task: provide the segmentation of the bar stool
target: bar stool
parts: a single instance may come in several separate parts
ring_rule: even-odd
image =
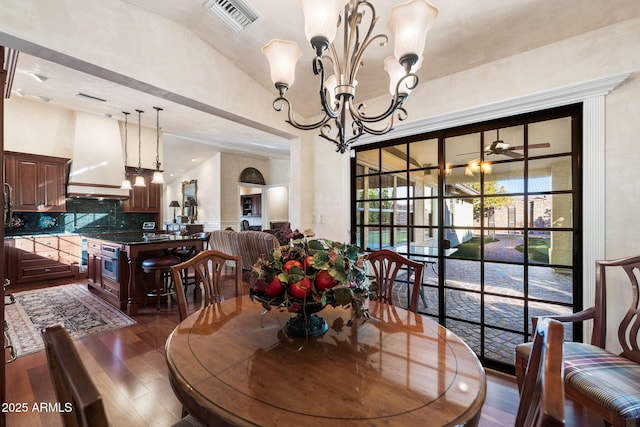
[[[161,297],[173,295],[174,292],[171,288],[171,267],[180,263],[182,261],[179,257],[168,255],[163,255],[150,258],[143,260],[141,265],[144,273],[153,273],[156,288],[154,293],[147,291],[147,297],[157,297],[157,310],[160,310]]]

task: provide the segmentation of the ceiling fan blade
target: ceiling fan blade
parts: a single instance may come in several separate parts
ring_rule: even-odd
[[[537,144],[531,144],[529,145],[529,149],[544,148],[550,148],[551,145],[548,143],[541,143]]]
[[[528,145],[529,150],[530,149],[545,148],[549,148],[551,144],[547,143],[541,143],[539,144],[532,144]],[[516,150],[520,150],[524,149],[524,146],[522,145],[518,146],[509,147],[511,148],[509,149]]]
[[[523,154],[514,152],[510,148],[509,150],[505,150],[502,154],[513,158],[522,158],[523,156]]]
[[[474,154],[478,154],[478,152],[477,151],[473,151],[475,152],[462,153],[455,155],[458,156],[464,156]]]

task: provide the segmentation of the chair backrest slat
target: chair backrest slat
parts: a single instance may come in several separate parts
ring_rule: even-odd
[[[422,281],[423,263],[412,261],[395,252],[386,249],[382,249],[368,253],[367,260],[370,262],[374,272],[377,288],[375,291],[375,299],[385,302],[389,304],[394,304],[393,291],[394,293],[394,285],[398,279],[398,275],[400,271],[405,270],[407,275],[402,281],[411,287],[410,292],[410,301],[408,301],[408,307],[410,311],[417,312],[418,298]],[[410,279],[413,272],[413,280]]]
[[[100,427],[109,425],[101,396],[94,384],[83,363],[67,330],[62,325],[58,324],[45,328],[42,333],[51,376],[57,398],[60,403],[65,410],[61,411],[63,422],[66,427]],[[67,408],[72,410],[66,413]]]
[[[564,329],[561,322],[547,318],[539,321],[536,326],[536,330],[533,340],[533,345],[527,367],[514,427],[564,427],[564,400],[563,347]]]
[[[195,274],[195,280],[196,286],[203,284],[203,305],[205,306],[219,302],[224,298],[221,286],[222,277],[225,266],[228,261],[234,263],[234,276],[236,292],[236,296],[242,295],[242,257],[231,255],[214,250],[206,250],[201,252],[192,258],[184,262],[171,267],[173,279],[176,289],[180,320],[184,320],[188,315],[186,298],[184,290],[183,279],[188,276],[188,273],[191,269]]]

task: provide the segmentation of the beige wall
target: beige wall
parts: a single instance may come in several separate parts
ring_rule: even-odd
[[[5,150],[54,156],[59,157],[70,158],[72,153],[75,124],[73,111],[40,102],[26,100],[13,96],[5,101],[4,138],[4,146]]]
[[[5,150],[68,158],[72,157],[75,134],[75,112],[52,103],[47,103],[13,96],[5,100],[4,141]],[[141,167],[149,169],[155,169],[156,150],[156,129],[148,128],[143,126],[140,133],[141,139]],[[128,125],[127,164],[134,167],[138,165],[138,133],[137,118],[133,118],[131,114]],[[124,150],[124,118],[107,118],[96,114],[96,120],[107,122],[118,122],[120,129],[120,135],[121,143]],[[91,135],[84,135],[81,137],[91,139]],[[162,148],[160,148],[160,159],[162,162]],[[100,158],[99,150],[95,157]],[[96,135],[98,141],[101,135]],[[101,147],[96,146],[96,151]]]

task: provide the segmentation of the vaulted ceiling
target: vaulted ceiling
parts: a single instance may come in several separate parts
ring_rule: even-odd
[[[428,36],[423,65],[418,74],[423,82],[533,49],[640,15],[640,3],[636,0],[482,0],[431,0],[441,11]],[[319,111],[317,96],[319,84],[311,71],[312,52],[304,37],[304,24],[301,8],[296,0],[246,0],[258,11],[258,19],[239,33],[232,31],[218,18],[205,9],[206,0],[119,0],[134,8],[139,8],[164,17],[192,31],[275,95],[269,75],[268,63],[259,49],[272,38],[279,38],[297,41],[304,53],[297,67],[296,81],[290,92],[290,97],[297,112],[307,118]],[[272,135],[266,136],[259,130],[224,120],[186,106],[176,106],[171,115],[161,115],[161,124],[165,134],[164,169],[179,174],[196,157],[206,158],[218,151],[230,151],[247,155],[284,158],[288,157],[288,140]],[[137,105],[152,105],[154,96],[97,77],[28,55],[20,55],[13,85],[14,95],[21,94],[37,101],[42,97],[69,108],[119,116],[124,109],[134,110]],[[384,46],[372,46],[364,59],[364,65],[358,77],[357,98],[368,99],[387,93],[388,82],[380,63],[393,51],[393,45]],[[386,22],[390,8],[401,1],[371,0],[380,16],[376,32],[387,32]],[[77,91],[109,99],[109,104],[88,101],[76,95]],[[142,124],[155,127],[155,112],[149,111]],[[36,81],[29,72],[49,77],[44,84]],[[96,15],[96,21],[104,18]]]

